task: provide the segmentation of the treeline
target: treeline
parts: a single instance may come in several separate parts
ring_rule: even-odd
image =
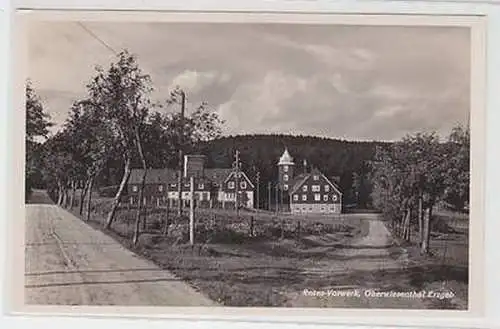
[[[144,169],[137,207],[135,229],[133,239],[134,243],[138,242],[143,204],[143,195],[147,169],[169,166],[179,161],[179,149],[189,153],[197,143],[215,138],[220,135],[222,122],[214,112],[204,103],[194,108],[186,108],[185,92],[178,88],[171,91],[170,97],[162,104],[154,104],[150,98],[153,88],[150,76],[142,71],[135,56],[125,50],[118,54],[116,60],[106,69],[98,67],[86,86],[88,95],[73,103],[62,129],[39,145],[36,153],[33,148],[26,148],[30,167],[34,166],[41,173],[45,187],[58,205],[71,209],[75,204],[77,190],[81,192],[79,213],[83,213],[83,204],[87,201],[87,219],[90,212],[90,207],[93,188],[111,167],[120,175],[118,187],[105,223],[105,228],[110,229],[115,221],[116,212],[122,198],[132,168],[137,167]],[[35,124],[41,126],[32,135],[47,136],[47,129],[51,125],[32,86],[27,83],[27,129]],[[36,101],[37,116],[33,116],[30,109]],[[175,107],[173,112],[158,110],[170,106]],[[183,108],[180,112],[177,107]]]
[[[433,218],[433,212],[438,204],[443,203],[457,210],[466,210],[469,205],[470,171],[470,133],[468,128],[457,126],[452,131],[446,140],[442,141],[435,133],[417,134],[408,136],[386,148],[378,148],[374,158],[372,176],[374,205],[384,213],[386,217],[392,220],[394,224],[402,228],[401,237],[410,241],[412,227],[416,227],[419,233],[419,242],[422,253],[428,253],[431,233],[430,229]]]
[[[223,137],[207,142],[201,143],[196,148],[197,152],[207,155],[209,167],[230,167],[233,160],[233,155],[236,149],[240,151],[243,168],[255,182],[255,176],[259,171],[262,183],[261,190],[261,195],[266,195],[267,182],[275,182],[278,175],[277,163],[286,146],[294,160],[296,175],[315,167],[331,179],[335,179],[344,194],[344,204],[356,203],[360,207],[371,207],[371,185],[368,180],[371,169],[370,163],[378,146],[385,147],[389,143],[377,142],[360,142],[300,135],[296,136],[277,134],[274,135],[242,135]]]
[[[235,150],[240,152],[243,169],[254,182],[259,172],[261,203],[265,202],[267,183],[276,181],[278,160],[286,146],[295,160],[297,174],[315,167],[338,183],[343,193],[344,206],[353,204],[361,208],[375,208],[383,212],[386,216],[404,227],[403,237],[408,239],[412,225],[416,225],[421,235],[422,252],[427,252],[429,241],[429,228],[433,210],[438,203],[445,202],[460,210],[466,208],[469,198],[469,158],[470,138],[468,129],[457,126],[443,142],[436,134],[414,134],[394,143],[372,142],[357,142],[307,136],[273,135],[251,135],[220,137],[224,121],[204,102],[193,108],[186,108],[186,92],[178,88],[172,91],[165,103],[153,103],[150,98],[153,87],[150,76],[141,70],[134,56],[123,50],[107,69],[97,68],[86,87],[88,93],[72,105],[62,129],[42,143],[38,139],[47,137],[49,128],[52,124],[30,82],[26,86],[26,156],[26,187],[27,195],[33,186],[45,187],[59,205],[73,209],[77,191],[80,191],[80,214],[85,200],[89,208],[92,189],[96,186],[117,186],[111,209],[106,218],[106,228],[111,228],[132,168],[180,168],[181,154],[196,153],[207,155],[208,167],[231,167]],[[145,169],[139,194],[134,237],[135,243],[139,237],[145,175]],[[164,111],[169,106],[173,111]],[[180,207],[177,214],[182,215]]]

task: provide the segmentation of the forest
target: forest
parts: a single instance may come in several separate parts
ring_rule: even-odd
[[[460,211],[468,209],[469,191],[470,136],[468,127],[457,126],[446,136],[439,136],[435,133],[415,133],[395,142],[351,141],[308,136],[274,135],[252,135],[222,136],[221,131],[225,123],[206,102],[187,109],[185,91],[179,88],[172,90],[168,99],[162,103],[154,103],[150,97],[153,87],[150,76],[142,71],[135,56],[123,50],[108,68],[96,67],[95,74],[88,80],[86,97],[74,102],[61,129],[52,135],[48,130],[53,124],[31,82],[26,83],[26,199],[32,188],[45,188],[60,206],[73,207],[76,191],[81,191],[81,200],[91,196],[90,191],[105,187],[114,186],[114,200],[106,222],[106,229],[111,227],[132,168],[178,168],[183,154],[197,153],[207,155],[207,166],[228,168],[232,165],[234,151],[239,149],[243,169],[254,182],[258,172],[260,179],[260,188],[264,196],[267,183],[275,180],[277,173],[276,163],[286,147],[294,158],[299,172],[315,167],[336,182],[344,194],[343,200],[345,208],[376,209],[392,220],[400,222],[404,227],[402,238],[409,237],[409,228],[416,224],[421,235],[422,253],[428,251],[429,228],[433,210],[440,202]],[[139,201],[134,242],[138,240],[141,205]]]

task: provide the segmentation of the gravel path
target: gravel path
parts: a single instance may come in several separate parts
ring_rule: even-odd
[[[80,305],[164,306],[208,306],[216,304],[180,280],[172,274],[137,256],[103,233],[90,227],[70,213],[51,203],[43,191],[34,191],[31,204],[26,205],[26,209],[25,284],[25,304]]]
[[[426,309],[424,302],[421,298],[394,297],[366,297],[365,292],[374,290],[391,291],[392,282],[375,282],[368,276],[364,285],[335,286],[326,286],[319,289],[312,289],[308,287],[304,287],[308,292],[302,291],[294,293],[289,296],[289,306],[302,307],[371,308]],[[384,223],[376,218],[366,218],[369,223],[369,231],[367,235],[354,243],[349,248],[345,248],[341,253],[348,258],[342,261],[332,261],[327,268],[319,269],[326,275],[344,275],[348,273],[363,272],[368,273],[383,270],[398,270],[403,268],[406,262],[405,254],[401,253],[398,259],[392,258],[389,253],[389,249],[392,245],[392,239]],[[324,294],[314,296],[311,293]],[[341,295],[349,292],[352,295]]]

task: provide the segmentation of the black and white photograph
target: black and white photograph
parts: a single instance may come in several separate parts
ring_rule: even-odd
[[[96,306],[318,308],[469,311],[471,306],[471,227],[484,219],[472,215],[482,193],[471,193],[473,182],[471,148],[471,124],[474,120],[472,93],[473,52],[471,26],[408,25],[275,21],[170,21],[110,20],[94,19],[32,19],[26,27],[25,138],[24,301],[25,305]]]

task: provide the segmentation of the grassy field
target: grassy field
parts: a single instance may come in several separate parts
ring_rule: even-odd
[[[160,234],[167,209],[147,209],[147,224],[138,246],[133,247],[130,243],[134,225],[135,210],[124,208],[118,210],[116,222],[108,233],[127,247],[175,274],[223,305],[232,306],[294,306],[292,296],[306,287],[310,289],[322,289],[326,287],[361,287],[404,290],[419,289],[436,289],[444,285],[456,291],[462,304],[467,301],[467,245],[464,240],[466,233],[451,229],[447,215],[435,222],[431,247],[435,250],[433,257],[421,257],[415,245],[403,243],[372,248],[358,245],[368,234],[370,220],[377,217],[373,214],[344,214],[333,218],[321,215],[304,217],[263,212],[241,212],[238,219],[233,211],[199,209],[197,213],[196,244],[193,248],[189,243],[187,219],[169,213],[171,225],[167,237]],[[112,199],[95,196],[92,208],[92,218],[89,224],[101,230]],[[463,308],[460,302],[452,304],[435,300],[427,302],[425,308]],[[391,306],[383,305],[380,307],[397,307],[402,305],[396,303]],[[350,307],[346,304],[337,307]]]

